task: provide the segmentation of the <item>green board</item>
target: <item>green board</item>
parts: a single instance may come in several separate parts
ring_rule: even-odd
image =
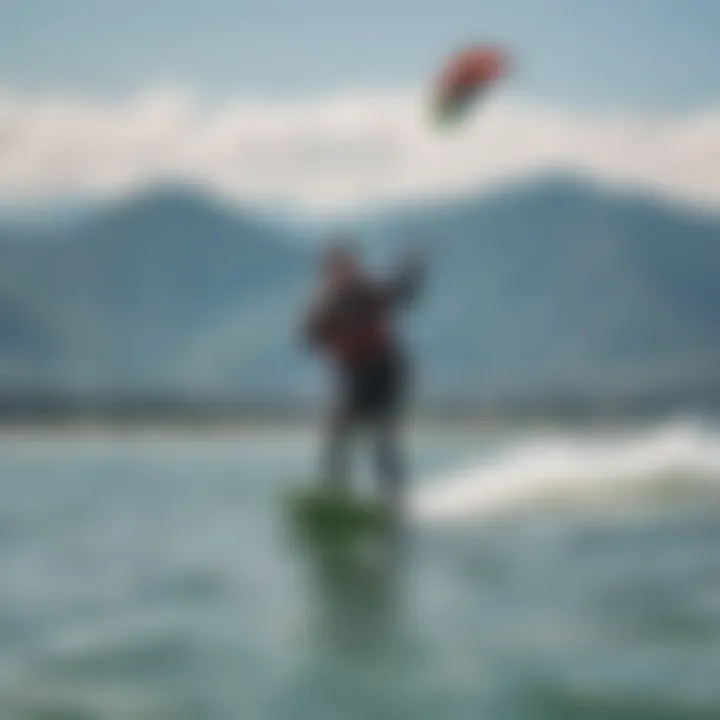
[[[348,496],[335,495],[317,490],[301,489],[288,496],[287,509],[294,527],[304,535],[319,541],[338,543],[373,534],[388,528],[391,524],[389,515],[379,503]]]

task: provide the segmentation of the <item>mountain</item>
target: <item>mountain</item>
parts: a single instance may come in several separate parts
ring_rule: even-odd
[[[72,392],[181,392],[183,387],[173,383],[168,370],[203,342],[209,329],[261,305],[274,295],[286,296],[309,271],[307,254],[293,247],[281,234],[241,213],[231,213],[209,198],[180,189],[163,189],[108,207],[71,234],[26,242],[0,242],[0,309],[4,297],[9,308],[26,315],[28,328],[36,328],[48,346],[34,360],[43,362],[32,382],[35,388]],[[6,389],[17,389],[21,370],[6,375]],[[236,355],[253,344],[252,332],[233,349]],[[2,355],[10,355],[12,343],[6,344]]]
[[[432,239],[434,248],[426,296],[408,320],[407,332],[419,359],[418,376],[423,400],[433,403],[526,403],[573,399],[596,403],[666,395],[679,404],[720,394],[720,222],[713,218],[560,176],[506,189],[491,196],[442,200],[402,207],[356,226],[381,263],[396,255],[406,238]],[[22,238],[0,228],[0,393],[54,393],[72,396],[155,395],[178,398],[298,402],[318,397],[320,370],[301,348],[296,327],[313,278],[314,251],[298,242],[289,229],[246,212],[230,210],[209,197],[181,188],[166,188],[139,195],[105,208],[72,229]]]
[[[483,201],[471,198],[400,216],[385,226],[390,235],[402,236],[414,227],[437,240],[438,254],[428,306],[416,331],[429,391],[437,397],[476,398],[575,396],[600,398],[658,393],[683,389],[696,394],[702,389],[720,387],[720,326],[720,285],[716,280],[720,265],[720,225],[717,221],[666,207],[650,200],[613,193],[566,178],[555,178],[509,191]]]

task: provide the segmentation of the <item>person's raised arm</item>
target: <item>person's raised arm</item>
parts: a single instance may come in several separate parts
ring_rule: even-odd
[[[424,282],[427,262],[425,252],[417,249],[407,254],[400,268],[390,280],[386,282],[384,288],[387,301],[393,305],[402,305],[413,301],[419,293]]]

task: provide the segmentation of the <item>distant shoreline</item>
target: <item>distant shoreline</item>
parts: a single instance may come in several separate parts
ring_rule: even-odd
[[[168,434],[172,436],[201,435],[216,437],[251,431],[264,432],[268,431],[287,432],[316,431],[323,421],[323,411],[316,409],[281,410],[264,408],[226,409],[222,412],[207,410],[150,412],[136,408],[123,408],[122,412],[115,411],[33,412],[0,413],[0,437],[32,435],[72,436],[83,435],[147,435]],[[620,427],[664,420],[674,417],[720,417],[718,410],[659,407],[642,412],[604,412],[587,410],[583,412],[552,412],[548,410],[523,411],[466,409],[426,409],[409,413],[407,425],[410,431],[499,431],[511,428],[531,430],[573,426],[588,429],[595,427]]]
[[[128,424],[164,424],[172,426],[234,424],[300,424],[317,421],[326,411],[320,402],[305,403],[285,402],[281,400],[214,400],[133,396],[76,398],[71,396],[33,395],[4,396],[0,395],[0,426],[34,424],[56,426],[93,423],[120,426]],[[449,422],[454,424],[529,421],[552,419],[586,422],[645,418],[678,414],[720,414],[720,387],[717,392],[660,393],[634,396],[566,397],[540,397],[437,402],[417,401],[409,405],[409,414],[421,422]]]

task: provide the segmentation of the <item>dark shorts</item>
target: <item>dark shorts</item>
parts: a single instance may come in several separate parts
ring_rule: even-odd
[[[403,357],[398,352],[378,357],[351,372],[344,373],[341,379],[341,411],[355,420],[368,421],[392,417],[401,409],[405,396],[407,384],[407,365]]]

